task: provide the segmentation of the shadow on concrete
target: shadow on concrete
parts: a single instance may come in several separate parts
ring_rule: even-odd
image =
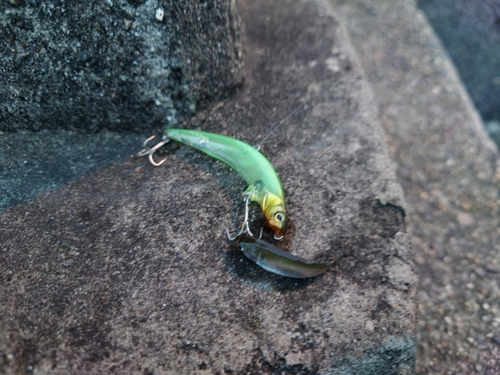
[[[0,134],[0,210],[4,210],[15,205],[26,202],[47,191],[54,189],[94,171],[104,168],[128,158],[140,149],[143,137],[136,134],[104,131],[88,134],[82,132],[68,131],[49,131],[45,130],[34,132],[24,131]]]

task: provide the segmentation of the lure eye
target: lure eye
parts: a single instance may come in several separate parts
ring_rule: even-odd
[[[278,223],[282,223],[284,220],[284,214],[280,212],[279,212],[274,215],[275,222],[276,220]]]

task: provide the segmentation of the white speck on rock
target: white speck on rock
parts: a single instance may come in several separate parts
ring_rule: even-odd
[[[469,226],[474,224],[475,222],[475,221],[472,215],[469,214],[464,212],[458,212],[457,215],[457,219],[459,223],[463,226]]]
[[[374,323],[372,320],[368,320],[365,325],[365,331],[368,333],[373,333],[375,328]]]
[[[164,16],[164,10],[162,8],[158,8],[156,11],[155,16],[158,21],[162,21]]]
[[[326,59],[325,63],[327,68],[330,70],[334,72],[339,72],[340,70],[340,65],[338,59],[334,57],[329,57],[331,58]]]

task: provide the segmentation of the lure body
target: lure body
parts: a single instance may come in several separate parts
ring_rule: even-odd
[[[279,275],[294,278],[305,278],[314,277],[326,271],[331,265],[331,263],[309,263],[303,259],[292,255],[263,240],[247,236],[243,236],[240,240],[238,244],[245,255],[259,266],[268,271]]]
[[[275,232],[278,238],[285,233],[286,217],[285,195],[279,177],[271,164],[262,153],[250,145],[236,139],[213,133],[192,130],[167,128],[164,133],[167,138],[197,149],[227,164],[243,177],[249,185],[244,193],[250,201],[256,202],[261,206],[268,224]]]

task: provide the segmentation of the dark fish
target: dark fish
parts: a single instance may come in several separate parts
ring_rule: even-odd
[[[307,278],[316,276],[326,271],[332,264],[330,263],[309,263],[303,259],[292,255],[263,240],[247,236],[241,236],[238,244],[245,255],[259,266],[268,271],[279,275],[294,278]]]

